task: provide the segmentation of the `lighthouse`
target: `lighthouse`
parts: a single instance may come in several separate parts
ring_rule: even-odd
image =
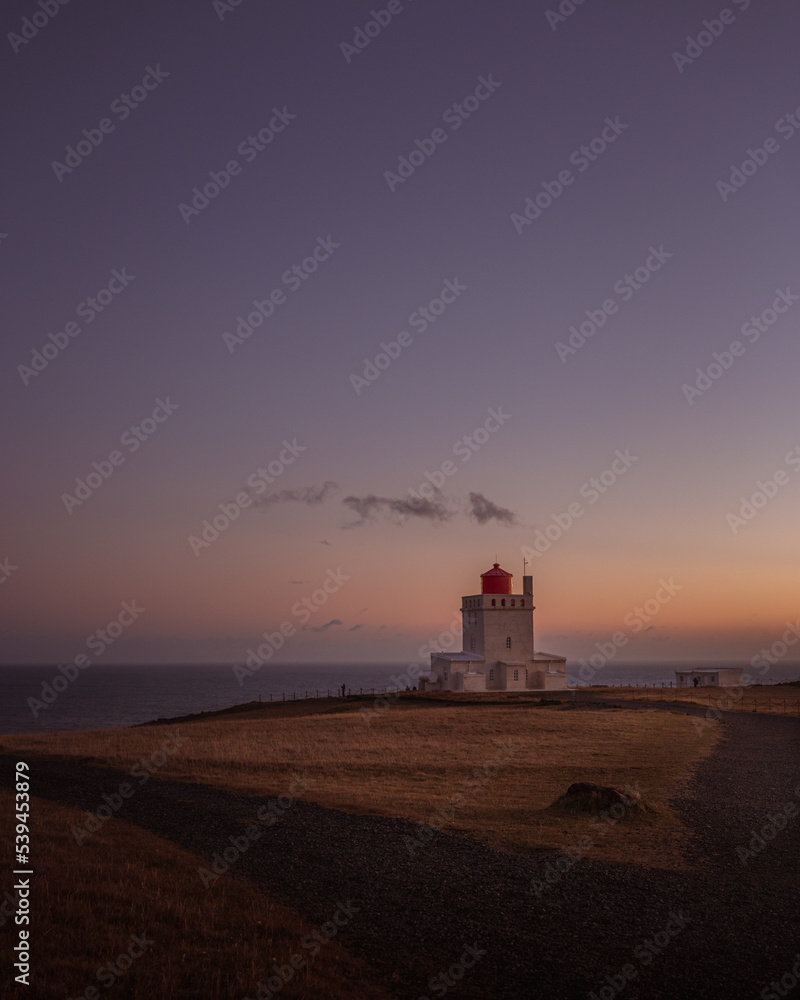
[[[494,563],[493,567],[481,575],[481,593],[462,597],[463,649],[459,652],[432,652],[430,670],[420,674],[420,690],[476,691],[563,690],[567,688],[565,657],[534,650],[533,576],[523,576],[522,593],[514,593],[513,575]]]

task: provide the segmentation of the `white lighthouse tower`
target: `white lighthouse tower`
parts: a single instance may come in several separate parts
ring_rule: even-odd
[[[523,576],[523,593],[513,593],[513,576],[495,563],[491,569],[481,575],[481,594],[462,597],[463,650],[459,652],[432,652],[430,670],[420,675],[420,691],[441,690],[457,691],[566,690],[566,657],[534,651],[533,597],[533,576]]]

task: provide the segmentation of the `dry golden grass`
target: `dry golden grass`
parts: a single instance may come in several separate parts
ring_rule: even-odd
[[[287,717],[269,706],[179,725],[185,741],[157,772],[157,777],[200,782],[246,794],[279,794],[287,792],[293,772],[312,781],[306,799],[349,811],[395,816],[472,835],[498,846],[520,851],[564,847],[583,834],[592,837],[594,857],[668,867],[680,865],[685,833],[669,804],[719,737],[719,726],[698,728],[684,715],[659,711],[570,709],[516,705],[414,705],[396,705],[367,725],[357,709]],[[124,730],[3,736],[3,748],[28,753],[68,755],[127,769],[162,748],[168,731],[163,725]],[[628,784],[640,787],[649,808],[612,825],[547,807],[574,781],[590,781],[622,787]],[[462,796],[444,823],[439,811],[456,797]],[[495,774],[483,768],[496,763]]]
[[[667,703],[685,703],[725,711],[741,711],[800,716],[800,688],[793,685],[753,685],[740,688],[694,688],[688,689],[629,687],[590,688],[591,692],[599,696],[617,698],[621,700],[640,700]]]
[[[275,903],[242,882],[224,876],[206,890],[196,870],[206,862],[149,833],[115,819],[104,824],[91,843],[78,848],[69,830],[85,816],[77,810],[36,798],[31,805],[34,870],[31,935],[32,986],[17,985],[4,993],[8,998],[102,997],[110,987],[116,997],[146,997],[150,1000],[224,1000],[234,997],[255,997],[259,981],[267,982],[274,964],[285,967],[293,954],[312,955],[300,942],[312,929],[297,914]],[[371,979],[365,967],[334,939],[321,948],[310,970],[307,966],[285,985],[280,995],[287,998],[315,997],[321,1000],[349,1000],[354,996],[378,1000],[388,1000],[388,994]],[[128,951],[132,934],[154,942],[113,985],[97,978],[97,971]],[[3,817],[3,870],[13,870],[13,792],[0,789],[0,805]],[[7,938],[17,936],[10,920],[5,927]],[[4,978],[11,982],[10,959]]]

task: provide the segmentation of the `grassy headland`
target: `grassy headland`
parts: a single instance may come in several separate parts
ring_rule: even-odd
[[[593,858],[679,868],[686,834],[670,803],[720,736],[718,725],[698,727],[685,715],[662,711],[608,710],[532,704],[530,699],[501,703],[477,699],[420,699],[406,696],[369,715],[374,703],[327,700],[247,707],[175,723],[182,739],[166,754],[162,753],[168,731],[161,725],[99,731],[3,736],[2,749],[30,755],[61,756],[130,770],[144,760],[167,758],[155,770],[154,779],[199,782],[247,795],[287,795],[293,775],[301,775],[309,785],[304,797],[321,805],[354,812],[394,816],[482,839],[497,847],[525,852],[566,848],[582,836],[591,837]],[[639,789],[646,807],[611,823],[551,808],[554,801],[576,780]]]

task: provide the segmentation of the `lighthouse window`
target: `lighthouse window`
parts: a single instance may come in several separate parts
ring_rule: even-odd
[[[511,601],[511,606],[514,607],[515,605],[515,601],[513,598]]]
[[[519,679],[519,670],[515,668],[514,673],[514,681],[518,681]]]
[[[507,649],[511,649],[511,638],[510,636],[506,638],[506,647]]]
[[[489,679],[490,681],[494,681],[494,669],[490,669],[489,672]]]
[[[501,599],[501,606],[503,606],[504,607],[506,603],[505,599]]]
[[[492,599],[492,601],[491,603],[493,607],[496,606],[496,599]]]
[[[470,637],[470,649],[473,653],[475,649],[475,636],[473,635],[471,636]]]
[[[523,607],[525,603],[523,598],[520,603],[520,606]]]

